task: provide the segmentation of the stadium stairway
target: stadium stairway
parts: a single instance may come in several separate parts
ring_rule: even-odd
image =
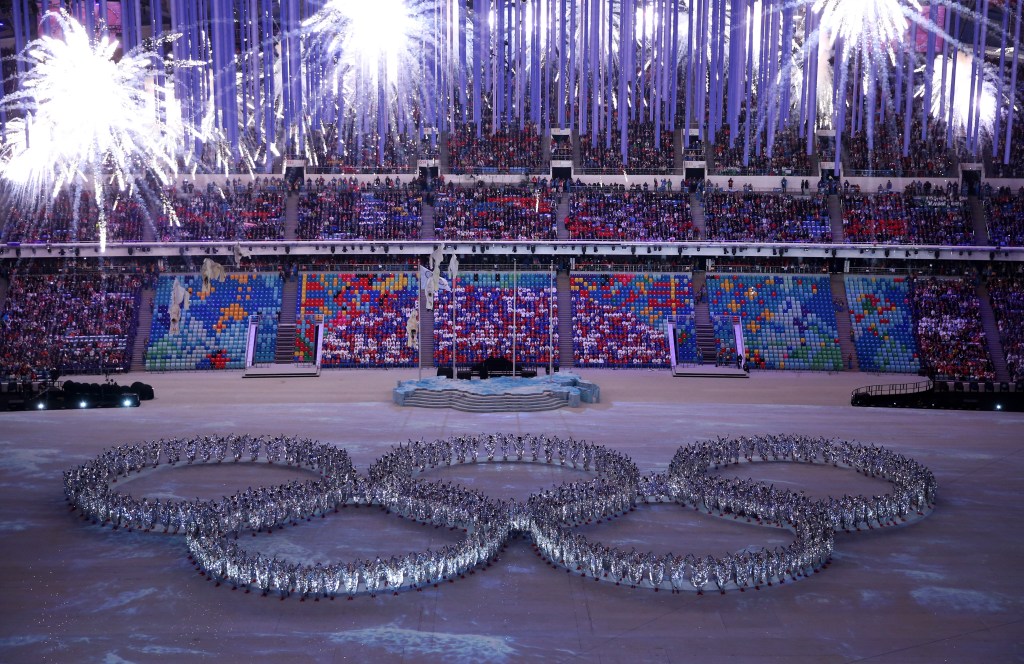
[[[565,221],[569,214],[569,202],[570,194],[564,193],[559,196],[559,201],[556,210],[556,237],[560,240],[569,240],[569,232],[565,225]]]
[[[698,348],[703,358],[703,364],[715,364],[717,357],[717,339],[711,319],[709,307],[706,296],[697,301],[698,294],[705,290],[706,284],[706,271],[694,271],[692,275],[691,286],[694,297],[694,321]]]
[[[3,277],[0,277],[0,312],[3,312],[5,308],[8,289],[9,283],[7,279]]]
[[[157,218],[155,215],[153,218],[153,223],[146,221],[142,224],[142,237],[141,235],[142,242],[151,243],[158,241],[154,224]]]
[[[551,136],[549,131],[546,136],[541,137],[541,163],[546,164],[550,166],[551,156]],[[547,169],[550,173],[550,168]]]
[[[682,141],[683,131],[681,128],[676,128],[673,133],[674,148],[673,161],[674,168],[677,172],[681,172],[685,173],[685,160],[683,152],[683,139]]]
[[[838,195],[833,194],[828,196],[827,203],[830,216],[832,237],[833,243],[844,243],[845,239],[842,214],[842,208],[840,199]],[[835,288],[833,280],[833,290]]]
[[[571,134],[572,154],[574,167],[579,168],[581,164],[580,141],[579,133],[574,129]]]
[[[295,360],[296,321],[298,302],[298,292],[299,278],[296,277],[288,280],[283,284],[281,310],[279,321],[277,338],[275,348],[275,364],[293,364]]]
[[[967,199],[974,231],[974,242],[975,246],[988,246],[990,243],[984,205],[981,199],[976,196],[971,196]]]
[[[297,240],[298,210],[299,195],[295,192],[291,192],[286,198],[284,212],[285,216],[284,235],[284,240]]]
[[[572,298],[570,276],[566,273],[560,272],[557,277],[558,330],[559,334],[559,369],[574,367],[573,329]]]
[[[420,356],[422,359],[422,366],[427,367],[434,367],[434,311],[427,309],[425,300],[422,296],[418,298],[420,314],[420,325],[419,348]]]
[[[706,239],[706,224],[704,207],[702,202],[696,193],[692,193],[689,195],[691,207],[691,216],[694,224],[699,232],[698,239]]]
[[[431,240],[435,239],[434,213],[434,207],[424,201],[422,208],[422,215],[420,237],[424,240]]]
[[[447,131],[440,133],[438,137],[438,156],[440,164],[439,172],[441,175],[450,173],[450,157],[448,147],[448,139],[449,135]]]
[[[836,316],[837,328],[839,336],[839,343],[843,360],[843,367],[850,371],[860,371],[858,357],[852,335],[852,325],[849,312],[849,301],[846,290],[843,274],[834,272],[830,277],[830,283],[833,299],[846,304],[842,312],[837,311]],[[838,198],[836,195],[829,198]],[[852,369],[850,361],[852,357]]]
[[[976,292],[980,302],[980,314],[982,326],[985,333],[989,352],[995,371],[996,381],[1007,381],[1011,379],[1007,365],[994,312],[992,308],[989,293],[986,286],[980,282],[976,287]]]
[[[155,288],[148,287],[141,290],[136,336],[129,371],[146,371],[143,359],[149,340],[152,323],[155,295]]]

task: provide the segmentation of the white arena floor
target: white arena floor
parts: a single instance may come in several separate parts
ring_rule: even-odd
[[[749,379],[672,379],[666,371],[581,371],[602,388],[602,404],[537,414],[476,415],[444,410],[400,409],[389,402],[396,381],[416,377],[416,370],[327,371],[321,378],[243,380],[240,372],[130,375],[121,380],[151,382],[158,398],[137,409],[0,413],[0,660],[7,662],[299,661],[450,662],[1004,662],[1024,659],[1024,515],[1024,414],[864,409],[849,406],[850,389],[864,384],[906,381],[901,377],[858,374],[756,373]],[[115,444],[162,437],[238,432],[300,435],[346,447],[361,472],[393,444],[415,438],[501,431],[543,433],[590,440],[630,454],[643,472],[664,470],[678,446],[718,435],[788,432],[853,439],[899,450],[931,467],[939,482],[939,501],[932,516],[913,526],[838,536],[832,565],[810,578],[756,591],[675,595],[612,586],[553,569],[534,554],[526,540],[515,540],[492,567],[436,589],[335,601],[303,602],[217,587],[194,571],[181,536],[123,532],[88,524],[67,509],[60,474]],[[422,527],[364,507],[254,538],[246,544],[289,558],[323,560],[403,553],[449,542],[450,533]],[[607,524],[587,526],[587,534],[609,544],[659,552],[725,553],[749,546],[785,544],[787,533],[711,518],[674,506],[645,507]],[[213,497],[298,476],[298,470],[263,466],[161,468],[121,485],[131,493]],[[472,485],[495,497],[518,497],[580,476],[555,467],[502,465],[450,468],[433,475]],[[841,469],[764,464],[743,472],[816,495],[885,492],[887,485]]]

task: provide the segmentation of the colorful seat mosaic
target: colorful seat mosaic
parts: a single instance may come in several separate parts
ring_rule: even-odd
[[[852,329],[860,370],[870,372],[916,373],[921,369],[915,337],[910,288],[907,280],[901,277],[869,276],[858,276],[846,275],[845,280]]]
[[[815,275],[708,274],[707,291],[711,318],[740,316],[742,322],[745,348],[753,368],[767,369],[842,371],[842,354],[839,346],[835,310],[828,277]],[[732,354],[736,352],[735,340],[724,325],[716,325],[721,348]]]
[[[574,275],[571,279],[571,288],[573,308],[574,358],[577,366],[607,367],[667,367],[670,361],[665,326],[666,317],[672,316],[688,320],[677,332],[677,344],[680,332],[687,334],[682,340],[687,351],[682,361],[695,362],[697,358],[696,337],[693,321],[693,300],[690,274],[625,274],[595,273]]]
[[[273,362],[282,297],[282,278],[276,274],[245,274],[227,274],[224,279],[211,281],[209,291],[203,292],[203,278],[198,275],[164,275],[157,283],[152,324],[146,359],[146,370],[244,369],[247,333],[250,315],[262,314],[258,330],[254,360],[258,363]],[[171,300],[176,279],[187,293],[187,309],[183,300],[175,307]],[[175,327],[171,314],[181,315]]]
[[[308,273],[302,275],[299,287],[298,312],[300,323],[296,340],[295,358],[297,362],[315,362],[315,328],[311,316],[324,315],[323,367],[391,367],[414,366],[418,361],[418,352],[408,324],[410,316],[418,307],[418,280],[415,273]]]

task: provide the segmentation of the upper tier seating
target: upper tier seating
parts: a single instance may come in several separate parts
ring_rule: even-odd
[[[659,241],[688,241],[696,239],[699,232],[692,220],[688,193],[682,192],[661,192],[637,190],[621,190],[617,188],[587,188],[574,190],[570,199],[569,216],[566,225],[572,239]]]
[[[248,240],[278,240],[284,238],[284,196],[282,192],[270,189],[229,187],[225,189],[208,188],[207,192],[194,191],[190,194],[178,194],[173,191],[169,192],[173,216],[167,211],[161,216],[159,228],[165,241]]]
[[[403,187],[364,187],[354,191],[345,182],[332,186],[317,187],[303,193],[299,199],[297,232],[300,239],[317,240],[369,239],[374,240],[418,239],[422,222],[421,199],[420,194]]]
[[[974,379],[983,380],[995,378],[980,317],[980,302],[973,286],[965,280],[957,278],[917,278],[912,287],[918,343],[922,365],[928,375],[934,378],[958,380]]]
[[[50,369],[58,369],[62,374],[115,372],[128,369],[137,326],[141,279],[133,274],[83,272],[40,275],[12,275],[0,330],[0,376],[43,377]]]
[[[901,277],[869,276],[858,276],[846,275],[845,280],[852,328],[860,371],[872,372],[919,373],[920,365],[914,331],[914,324],[910,288],[907,280]]]
[[[147,370],[244,369],[247,334],[250,315],[262,315],[259,325],[254,360],[258,363],[273,362],[282,297],[282,278],[277,274],[228,274],[221,280],[211,280],[209,292],[203,292],[203,278],[198,275],[164,275],[158,280],[146,364]],[[173,284],[177,280],[188,294],[186,307],[184,302],[172,303]],[[172,331],[172,313],[180,316],[176,331]]]
[[[558,304],[548,272],[521,272],[516,279],[512,273],[468,272],[459,274],[456,283],[456,321],[458,365],[477,364],[491,357],[513,358],[513,324],[516,330],[516,361],[520,366],[545,365],[549,362],[548,347],[553,331],[554,363],[558,366]],[[442,290],[437,297],[434,314],[435,366],[451,366],[452,329],[451,291]],[[514,277],[519,288],[515,298],[517,315],[513,316]]]
[[[570,280],[573,306],[574,357],[576,366],[613,367],[666,367],[670,362],[665,325],[665,317],[672,316],[690,320],[692,328],[693,300],[690,274],[636,274],[594,273],[574,275]],[[696,357],[695,333],[691,335],[693,362]]]
[[[322,350],[322,367],[387,367],[414,366],[419,359],[415,337],[411,347],[407,324],[411,314],[418,309],[418,280],[414,273],[308,273],[302,275],[299,288],[298,312],[300,323],[296,346],[296,362],[314,362],[316,349],[313,322],[307,318],[303,323],[303,316],[324,315],[324,336]]]
[[[991,243],[996,246],[1024,246],[1024,187],[1016,195],[1012,194],[1009,188],[1001,188],[993,195],[985,199],[986,216],[988,223],[988,230]]]
[[[551,240],[556,238],[555,216],[555,201],[550,189],[504,186],[464,188],[449,185],[437,193],[434,205],[434,218],[435,234],[437,238],[451,240],[485,239],[536,240]]]
[[[804,196],[770,193],[708,191],[704,200],[707,239],[715,241],[810,242],[831,242],[831,223],[825,197],[820,195]]]
[[[500,127],[496,132],[491,132],[489,120],[484,120],[478,137],[476,125],[472,123],[458,126],[449,134],[448,143],[450,169],[452,173],[478,172],[483,173],[511,172],[516,173],[536,172],[541,169],[540,158],[541,154],[539,137],[535,126],[527,121],[523,130],[516,125]]]
[[[598,133],[595,145],[592,133],[580,136],[580,155],[583,169],[594,171],[622,173],[624,169],[630,173],[664,173],[674,167],[674,135],[671,129],[663,125],[660,140],[656,139],[654,122],[632,122],[628,124],[627,132],[628,150],[626,165],[623,164],[621,148],[620,134],[617,122],[613,122],[616,129],[611,132],[611,142],[609,147],[606,132]]]
[[[820,275],[801,275],[709,274],[707,278],[707,293],[710,312],[713,318],[739,316],[742,321],[745,347],[753,367],[771,369],[822,370],[842,371],[842,354],[839,346],[835,310],[828,278]],[[722,346],[730,354],[736,354],[735,342],[728,325],[715,327]]]

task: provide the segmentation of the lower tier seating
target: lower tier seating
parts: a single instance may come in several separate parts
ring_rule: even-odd
[[[324,315],[322,367],[390,367],[413,366],[418,360],[416,338],[409,326],[410,317],[418,310],[418,279],[414,273],[310,273],[302,275],[299,287],[298,312],[300,322],[296,343],[295,359],[299,362],[315,361],[315,330],[313,321],[301,317]]]
[[[910,288],[906,279],[898,277],[848,275],[845,279],[852,330],[860,370],[871,372],[918,373],[920,365],[915,337]]]
[[[222,280],[211,280],[207,291],[203,291],[203,278],[198,275],[163,275],[157,283],[152,324],[146,358],[146,370],[244,369],[247,333],[250,315],[262,315],[258,330],[254,359],[257,363],[273,362],[282,297],[282,278],[276,274],[245,274],[227,274]]]
[[[669,365],[669,354],[665,326],[665,317],[672,316],[688,319],[692,328],[693,304],[690,274],[623,274],[595,273],[575,275],[571,279],[575,362],[577,366],[618,367],[664,367]],[[691,332],[693,361],[697,360],[695,334]]]
[[[842,369],[842,356],[838,340],[838,332],[829,281],[827,276],[811,275],[709,274],[707,278],[707,295],[712,318],[741,317],[745,348],[751,368],[837,371]],[[736,354],[736,344],[729,325],[715,325],[721,347],[728,354]]]

